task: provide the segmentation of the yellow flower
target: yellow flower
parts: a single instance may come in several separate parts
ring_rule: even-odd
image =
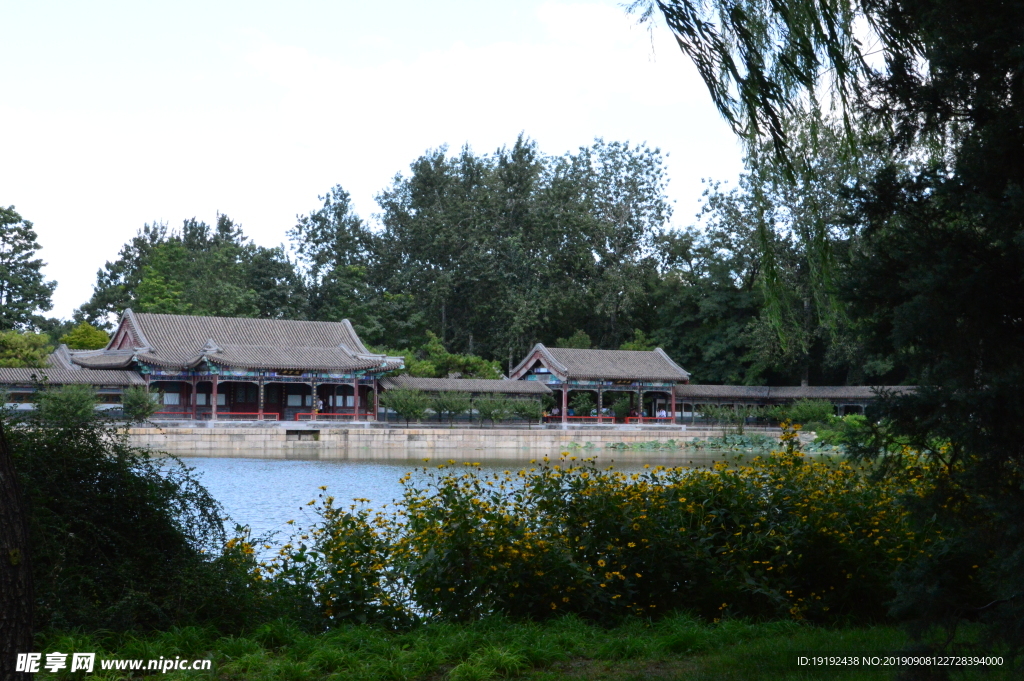
[[[607,562],[603,559],[599,559],[598,562],[598,566],[601,567],[605,567],[606,563]]]

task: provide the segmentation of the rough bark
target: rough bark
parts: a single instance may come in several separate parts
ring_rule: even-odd
[[[18,485],[2,419],[0,419],[0,679],[29,679],[32,675],[15,672],[16,654],[32,652],[33,638],[33,593],[29,558],[28,529],[26,507]]]

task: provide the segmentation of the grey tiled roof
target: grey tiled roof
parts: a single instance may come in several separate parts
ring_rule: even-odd
[[[72,358],[77,351],[71,351],[62,343],[54,352],[47,357],[47,368],[0,368],[0,385],[15,385],[30,386],[42,382],[57,385],[77,384],[119,386],[144,385],[144,380],[136,371],[104,370],[83,369],[72,362]]]
[[[127,367],[131,365],[136,354],[134,350],[116,350],[112,351],[99,351],[75,352],[70,355],[75,365],[92,369],[118,369]]]
[[[401,375],[385,378],[380,381],[380,386],[385,390],[396,388],[407,388],[431,392],[499,393],[504,394],[550,394],[551,390],[544,384],[534,381],[520,381],[497,379],[426,378],[420,378]]]
[[[675,392],[677,399],[726,399],[777,400],[817,399],[830,400],[876,400],[878,391],[890,391],[898,393],[913,390],[913,386],[787,386],[777,387],[755,386],[705,385],[676,385]]]
[[[688,384],[675,386],[675,395],[680,398],[709,398],[758,399],[767,399],[771,389],[765,386],[742,386],[720,385],[696,385]]]
[[[551,370],[570,379],[649,380],[656,381],[688,381],[690,374],[677,364],[660,348],[651,351],[597,350],[593,349],[549,348],[539,342],[510,374],[514,375],[526,366],[535,353],[540,353],[548,363]]]
[[[869,386],[788,386],[771,388],[771,397],[775,399],[822,399],[826,400],[845,399],[852,399],[865,400],[876,399],[880,390],[898,393],[914,390],[912,386],[891,386],[887,387]]]
[[[32,386],[37,383],[44,382],[54,385],[83,384],[98,386],[102,385],[119,386],[123,387],[144,384],[144,380],[137,372],[131,371],[101,370],[72,370],[56,368],[0,368],[0,384],[5,386],[18,385]]]
[[[328,371],[392,370],[402,367],[404,359],[369,353],[348,321],[332,322],[215,317],[137,313],[126,310],[121,321],[130,327],[138,345],[130,350],[107,350],[94,354],[74,354],[74,361],[86,367],[103,368],[129,365],[135,358],[143,362],[171,369],[187,369],[209,360],[221,365],[247,368]]]

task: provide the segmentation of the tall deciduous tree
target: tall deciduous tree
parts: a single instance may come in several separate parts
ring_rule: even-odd
[[[93,297],[80,309],[80,315],[88,321],[102,325],[128,307],[144,312],[275,318],[302,318],[305,314],[306,304],[301,282],[281,248],[265,248],[252,243],[228,216],[219,215],[215,227],[194,219],[185,220],[180,230],[170,230],[164,225],[147,225],[121,249],[118,258],[99,271]]]
[[[33,317],[39,311],[46,311],[52,307],[51,298],[57,282],[46,282],[42,273],[43,261],[34,257],[40,247],[32,223],[22,218],[12,206],[5,208],[0,205],[0,330],[29,328]]]
[[[373,236],[351,206],[350,196],[339,184],[319,199],[324,203],[319,209],[299,218],[295,226],[288,233],[297,258],[308,301],[308,313],[311,319],[326,321],[337,321],[348,318],[373,343],[382,335],[379,328],[383,322],[373,304],[374,295],[368,281],[368,250]]]
[[[617,347],[638,325],[649,302],[645,293],[656,271],[653,249],[654,236],[664,227],[670,213],[664,194],[666,180],[657,149],[602,140],[558,159],[542,155],[533,142],[521,135],[513,145],[483,157],[466,148],[451,156],[443,149],[430,152],[413,163],[411,176],[398,178],[379,198],[383,231],[374,235],[370,275],[376,289],[410,296],[419,302],[430,329],[452,350],[505,361],[516,359],[536,341],[550,341],[583,329],[602,347]]]

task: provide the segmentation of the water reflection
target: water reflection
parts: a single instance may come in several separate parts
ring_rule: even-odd
[[[424,479],[423,467],[446,463],[447,459],[433,459],[427,464],[422,459],[406,460],[299,460],[197,457],[183,459],[185,464],[195,469],[204,485],[222,505],[233,522],[250,526],[256,535],[277,531],[289,535],[287,521],[294,520],[301,525],[313,521],[306,511],[308,502],[320,494],[319,486],[327,486],[329,494],[344,502],[357,497],[370,499],[374,509],[401,497],[403,488],[399,481],[407,472],[414,471],[413,482]],[[617,470],[632,471],[642,470],[644,465],[689,466],[707,465],[723,455],[682,451],[672,457],[641,455],[630,453],[601,454],[598,458],[598,467],[614,466]],[[530,461],[482,459],[478,470],[490,472],[531,468]],[[457,459],[457,465],[473,459],[470,451],[465,458]],[[573,454],[578,458],[589,454]]]

